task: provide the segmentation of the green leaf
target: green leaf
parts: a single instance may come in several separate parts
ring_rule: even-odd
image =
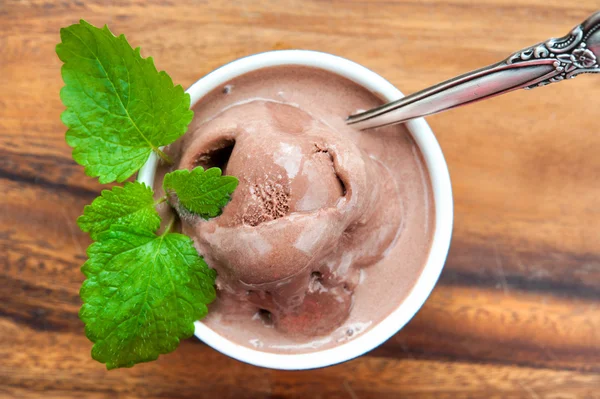
[[[155,208],[155,203],[153,197],[153,190],[142,183],[136,182],[128,182],[122,187],[116,186],[109,190],[103,190],[100,197],[96,198],[91,205],[85,206],[83,215],[78,218],[77,222],[82,231],[89,232],[92,239],[97,240],[98,234],[108,229],[112,224],[127,225],[133,225],[139,228],[150,232],[154,232],[159,228],[161,219]]]
[[[205,219],[215,217],[221,214],[223,208],[230,200],[233,192],[238,184],[238,179],[232,176],[222,176],[220,168],[211,168],[205,171],[202,167],[197,167],[191,171],[187,170],[179,170],[166,174],[163,183],[164,190],[168,193],[175,193],[181,206],[190,212],[197,214]]]
[[[65,84],[60,93],[63,104],[68,108],[60,117],[68,129],[66,136],[67,143],[73,147],[73,159],[85,167],[86,175],[99,177],[100,183],[108,183],[116,180],[122,182],[138,170],[145,162],[153,150],[163,158],[167,156],[158,148],[171,143],[184,134],[194,115],[190,108],[190,98],[179,85],[174,87],[172,80],[164,71],[158,73],[152,58],[141,58],[139,47],[133,50],[123,35],[115,37],[105,25],[101,30],[82,20],[79,24],[60,29],[61,41],[55,48],[60,60],[64,62],[61,72]]]
[[[194,322],[207,314],[207,305],[215,299],[214,281],[216,274],[197,253],[190,238],[182,234],[168,233],[160,236],[134,227],[113,225],[109,230],[99,234],[99,241],[91,245],[88,250],[89,260],[83,265],[82,270],[87,278],[84,282],[80,293],[84,303],[79,314],[85,325],[86,336],[93,342],[92,357],[106,365],[108,369],[120,367],[130,367],[137,363],[155,360],[159,355],[171,352],[178,346],[180,340],[191,336],[194,331]]]

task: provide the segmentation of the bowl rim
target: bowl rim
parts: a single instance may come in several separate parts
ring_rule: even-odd
[[[417,281],[405,299],[386,318],[355,338],[332,348],[307,353],[291,354],[265,352],[240,345],[220,335],[200,321],[195,321],[195,335],[208,345],[226,355],[243,362],[262,367],[286,370],[300,370],[324,367],[347,361],[359,356],[377,347],[403,328],[422,306],[432,291],[444,266],[451,240],[453,221],[453,202],[450,178],[446,162],[440,147],[430,127],[422,117],[405,124],[420,149],[425,161],[432,185],[435,210],[435,226],[432,243],[426,263]],[[393,101],[403,97],[402,93],[389,82],[379,75],[365,67],[347,59],[331,54],[308,50],[277,50],[252,55],[235,60],[216,69],[198,80],[185,91],[191,95],[191,107],[212,90],[245,73],[267,67],[292,65],[314,67],[338,74],[376,93],[388,101]],[[158,157],[153,152],[138,174],[138,180],[152,187],[158,161]]]

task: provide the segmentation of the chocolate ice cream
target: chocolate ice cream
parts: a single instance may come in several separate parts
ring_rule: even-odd
[[[182,214],[181,232],[192,237],[199,251],[217,272],[218,298],[205,321],[209,326],[243,344],[270,350],[301,349],[349,338],[357,325],[366,326],[383,318],[394,307],[377,305],[377,312],[352,317],[354,312],[371,308],[359,301],[382,303],[378,296],[389,290],[388,281],[372,281],[370,274],[385,279],[397,279],[398,292],[386,299],[396,306],[407,293],[426,259],[432,228],[431,190],[418,149],[403,127],[388,127],[369,132],[357,132],[344,124],[345,115],[382,103],[377,97],[357,85],[331,73],[303,67],[281,67],[261,70],[238,78],[203,98],[195,107],[195,118],[185,136],[167,150],[177,161],[175,168],[220,167],[224,174],[236,176],[241,181],[222,215],[208,221]],[[369,283],[376,292],[356,294]],[[395,249],[404,245],[406,250],[399,254]]]

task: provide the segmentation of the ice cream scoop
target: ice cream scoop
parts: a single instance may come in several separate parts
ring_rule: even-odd
[[[348,316],[352,303],[352,293],[358,282],[360,267],[378,261],[393,242],[401,226],[402,204],[394,182],[385,166],[361,150],[349,136],[293,104],[257,98],[228,106],[207,120],[195,121],[186,135],[186,144],[182,148],[177,168],[220,167],[224,173],[236,176],[240,183],[221,216],[209,221],[182,214],[182,232],[194,238],[199,251],[218,272],[217,286],[221,295],[255,306],[263,321],[288,334],[310,336],[325,334],[340,325]]]

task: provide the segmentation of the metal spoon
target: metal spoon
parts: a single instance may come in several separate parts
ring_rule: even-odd
[[[361,130],[376,127],[396,124],[412,119],[436,113],[459,106],[488,98],[521,88],[530,89],[571,78],[584,73],[600,73],[600,11],[595,13],[562,38],[548,40],[515,53],[501,62],[454,78],[430,87],[401,99],[361,113],[349,116],[346,122]]]

